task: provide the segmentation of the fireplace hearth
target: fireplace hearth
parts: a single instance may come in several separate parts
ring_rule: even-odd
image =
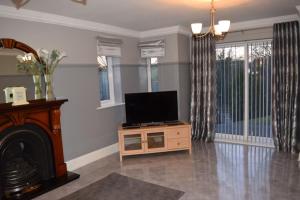
[[[10,104],[0,104],[0,194],[0,199],[30,199],[69,182],[80,176],[71,172],[67,172],[66,165],[64,162],[60,124],[60,107],[66,100],[44,101],[46,100],[33,100],[28,105],[14,106]]]
[[[9,198],[18,198],[22,196],[24,194],[28,192],[33,191],[39,188],[40,186],[41,179],[39,175],[37,166],[32,165],[23,158],[19,156],[19,158],[12,159],[14,160],[8,162],[4,168],[3,173],[1,173],[1,175],[3,182],[2,182],[4,190],[5,196]]]

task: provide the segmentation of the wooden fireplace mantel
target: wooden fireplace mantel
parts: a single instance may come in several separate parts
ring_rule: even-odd
[[[43,129],[50,139],[52,144],[53,154],[54,158],[55,168],[56,177],[60,177],[67,174],[67,170],[66,165],[64,161],[62,141],[61,133],[60,114],[60,108],[63,103],[68,101],[67,99],[55,100],[51,101],[47,101],[44,99],[39,100],[33,100],[29,101],[29,104],[24,105],[14,106],[10,103],[0,104],[0,134],[7,128],[15,126],[21,126],[27,124],[33,124],[38,126]]]

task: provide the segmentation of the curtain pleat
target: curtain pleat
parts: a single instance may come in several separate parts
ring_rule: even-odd
[[[191,84],[191,107],[190,118],[192,126],[192,136],[194,140],[203,140],[209,142],[214,140],[215,133],[216,111],[216,68],[215,64],[216,58],[215,41],[211,35],[205,36],[207,37],[199,38],[193,37],[192,42],[192,61]]]
[[[297,152],[297,108],[299,105],[299,46],[299,22],[297,21],[275,24],[274,23],[273,32],[273,58],[272,81],[272,106],[273,110],[272,114],[273,128],[273,136],[275,147],[280,150],[293,153]]]

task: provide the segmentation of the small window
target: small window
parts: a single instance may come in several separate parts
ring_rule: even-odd
[[[159,91],[158,71],[158,59],[157,57],[153,57],[151,58],[147,58],[147,68],[148,86],[148,92],[155,92]]]
[[[114,104],[114,89],[113,72],[112,61],[112,57],[103,56],[99,56],[98,55],[97,60],[99,66],[98,70],[99,76],[99,80],[100,92],[99,90],[101,104],[102,106]]]

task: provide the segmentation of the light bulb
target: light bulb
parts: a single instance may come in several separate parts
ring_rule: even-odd
[[[200,34],[202,29],[202,23],[193,23],[192,22],[191,27],[193,34]]]
[[[220,31],[221,27],[219,24],[214,26],[215,34],[216,35],[222,35],[222,31],[221,30]]]
[[[228,20],[220,20],[218,23],[220,27],[220,31],[223,32],[228,32],[230,27],[230,21]]]

